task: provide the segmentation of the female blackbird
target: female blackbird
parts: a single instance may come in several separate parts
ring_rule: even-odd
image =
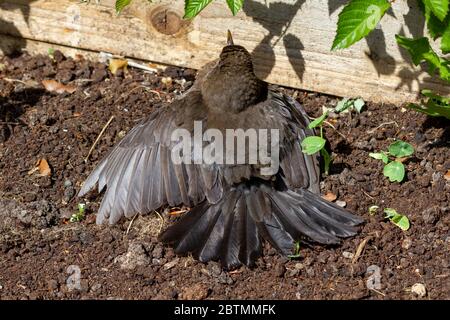
[[[219,59],[208,64],[199,72],[195,84],[181,97],[170,104],[155,111],[128,133],[99,164],[87,179],[79,192],[79,196],[85,195],[98,182],[99,192],[107,187],[97,215],[97,224],[108,220],[112,225],[124,216],[129,218],[138,213],[148,213],[165,205],[174,206],[184,205],[193,208],[159,236],[162,241],[173,245],[177,254],[190,253],[201,261],[220,260],[224,268],[233,268],[243,264],[252,265],[262,253],[262,240],[268,241],[282,254],[287,255],[291,253],[297,240],[311,241],[323,244],[336,244],[343,238],[355,235],[357,231],[356,227],[362,220],[336,205],[322,199],[319,193],[319,178],[320,170],[318,156],[309,156],[302,152],[300,142],[306,137],[315,133],[307,128],[309,121],[304,109],[294,100],[287,96],[269,90],[267,84],[255,77],[251,56],[245,48],[234,44],[228,32],[228,42],[221,52]],[[171,136],[175,129],[186,129],[189,133],[194,133],[194,121],[199,121],[204,129],[216,129],[224,133],[229,129],[276,129],[279,133],[279,167],[272,175],[261,175],[262,163],[233,164],[186,162],[176,163],[172,158],[172,151],[176,143]],[[193,152],[188,157],[195,158]]]

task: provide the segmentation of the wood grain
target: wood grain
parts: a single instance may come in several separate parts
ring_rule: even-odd
[[[262,78],[272,83],[341,96],[355,97],[360,96],[369,101],[401,103],[417,100],[420,89],[429,88],[444,94],[450,94],[449,85],[428,76],[422,69],[412,66],[407,54],[397,46],[394,35],[400,32],[406,35],[421,35],[421,22],[418,8],[409,7],[407,1],[395,1],[391,13],[384,17],[382,25],[366,40],[361,41],[349,49],[336,52],[330,52],[340,5],[346,2],[339,0],[315,0],[283,1],[246,0],[243,10],[235,18],[231,15],[224,1],[215,1],[192,21],[182,21],[184,1],[136,1],[119,16],[114,13],[114,0],[91,1],[87,4],[74,0],[49,1],[0,0],[0,50],[9,51],[13,43],[36,52],[39,42],[93,51],[104,51],[135,58],[197,69],[216,57],[225,43],[227,29],[231,30],[236,43],[245,46],[254,56],[256,72]],[[17,41],[12,41],[11,36],[18,37]],[[404,20],[408,24],[402,27]]]

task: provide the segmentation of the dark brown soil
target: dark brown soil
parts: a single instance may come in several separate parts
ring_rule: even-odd
[[[172,250],[159,244],[156,236],[166,223],[156,214],[135,217],[132,223],[128,220],[113,226],[98,226],[93,222],[101,197],[92,192],[87,199],[75,198],[80,185],[99,160],[139,119],[178,95],[191,85],[195,71],[169,67],[155,74],[133,69],[112,76],[104,64],[86,61],[81,56],[74,60],[56,52],[53,60],[46,56],[23,56],[0,59],[0,299],[65,299],[70,298],[137,299],[419,299],[410,289],[417,282],[425,286],[426,294],[422,299],[450,299],[450,182],[444,176],[450,168],[450,129],[448,120],[431,118],[390,105],[369,104],[361,114],[342,114],[332,119],[335,129],[325,125],[325,133],[334,156],[330,174],[323,178],[322,193],[333,192],[351,211],[367,219],[360,234],[336,247],[315,246],[311,248],[301,245],[299,258],[290,260],[279,255],[267,245],[264,256],[252,270],[244,267],[231,272],[223,272],[217,263],[202,264],[189,257],[177,257]],[[407,179],[402,183],[390,183],[382,174],[382,162],[368,157],[369,152],[383,150],[397,138],[411,143],[416,149],[414,156],[406,161]],[[320,115],[322,106],[334,106],[337,99],[329,96],[283,89],[296,97],[313,117]],[[412,227],[405,232],[383,218],[382,210],[371,217],[367,208],[376,204],[382,208],[391,207],[408,216]],[[53,79],[78,86],[74,93],[53,94],[45,91],[41,83],[42,79]],[[29,172],[40,158],[45,158],[52,169],[51,177],[42,177]],[[81,202],[88,204],[86,220],[72,223],[67,220]],[[69,290],[67,282],[74,270],[73,264],[81,270],[81,289]],[[366,270],[379,267],[381,287],[370,291],[366,285],[372,273]],[[111,116],[115,117],[105,131],[86,164],[84,159],[97,136]],[[351,256],[364,240],[365,246],[358,260],[353,262]],[[161,81],[162,77],[171,77],[174,82]],[[167,220],[167,213],[160,211],[161,216]]]

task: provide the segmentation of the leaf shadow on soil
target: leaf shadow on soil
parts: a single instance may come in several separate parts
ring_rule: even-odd
[[[14,91],[5,97],[0,97],[0,142],[5,141],[12,135],[15,126],[20,125],[28,125],[23,121],[19,118],[25,113],[27,109],[33,107],[41,98],[47,92],[43,89],[39,88],[24,88],[26,89]]]
[[[442,129],[442,132],[440,136],[436,138],[436,140],[429,145],[430,148],[443,147],[450,148],[450,129],[449,120],[442,117],[433,117],[429,116],[425,121],[422,126],[422,131],[424,132],[431,128],[438,129]]]

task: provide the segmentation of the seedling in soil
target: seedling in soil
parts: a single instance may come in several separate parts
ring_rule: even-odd
[[[389,219],[393,224],[397,226],[404,231],[407,231],[410,227],[410,223],[408,218],[404,215],[398,213],[395,209],[391,208],[385,208],[383,211],[385,215],[385,219]],[[378,212],[379,206],[375,205],[371,205],[368,210],[370,215],[373,216]]]
[[[71,216],[69,221],[72,222],[78,222],[82,221],[85,217],[85,204],[79,203],[78,206],[78,212],[75,213]]]
[[[325,148],[326,141],[323,136],[323,124],[327,118],[329,114],[330,110],[325,110],[321,116],[313,120],[308,126],[309,129],[313,129],[319,126],[320,130],[320,136],[313,136],[307,137],[303,140],[301,144],[303,152],[309,155],[312,155],[320,151],[320,152],[323,157],[324,161],[325,173],[328,174],[331,161],[331,156]],[[341,113],[348,110],[352,108],[359,112],[365,104],[364,100],[360,99],[351,99],[345,98],[338,102],[338,103],[333,110],[336,113]]]
[[[379,208],[379,206],[375,205],[371,205],[373,206],[370,206],[368,210],[370,215],[372,216],[375,215],[375,214]]]
[[[312,129],[316,127],[316,126],[320,126],[320,136],[310,136],[305,138],[301,143],[302,148],[302,152],[306,153],[308,155],[312,155],[320,151],[320,152],[324,159],[324,163],[325,173],[328,174],[331,161],[331,156],[325,148],[326,141],[323,137],[323,128],[322,124],[328,115],[328,110],[323,115],[316,119],[308,125],[308,128]]]
[[[388,151],[384,151],[377,153],[369,153],[369,156],[375,159],[382,160],[385,165],[383,170],[383,174],[388,177],[391,182],[402,182],[405,176],[405,168],[403,162],[410,156],[415,152],[413,146],[406,142],[402,141],[396,141],[389,146]]]
[[[410,228],[410,223],[408,218],[404,215],[397,213],[396,209],[388,208],[384,208],[385,218],[390,220],[394,225],[398,226],[401,230],[406,231]]]
[[[298,259],[300,256],[300,243],[299,241],[295,242],[294,253],[295,254],[289,255],[288,254],[288,258],[291,259]]]
[[[364,100],[360,98],[356,99],[351,99],[345,98],[338,102],[338,103],[335,109],[335,112],[339,113],[343,112],[347,112],[351,109],[355,110],[359,113],[361,113],[362,109],[365,105],[365,104]]]

